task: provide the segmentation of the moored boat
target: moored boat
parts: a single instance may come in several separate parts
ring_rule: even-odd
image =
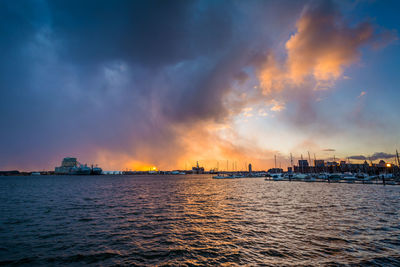
[[[91,174],[94,175],[101,175],[102,173],[102,169],[98,167],[93,167],[91,171]]]
[[[227,175],[221,174],[223,175],[218,175],[211,177],[214,179],[233,179],[237,178],[233,175]]]
[[[284,179],[283,174],[279,173],[278,174],[274,174],[272,175],[272,179],[275,181],[283,181]]]

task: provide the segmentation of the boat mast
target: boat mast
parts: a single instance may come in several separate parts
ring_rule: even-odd
[[[314,167],[315,173],[317,173],[316,164],[316,155],[314,152]]]
[[[301,165],[302,173],[304,173],[304,165],[303,160],[303,156],[301,153],[301,160],[302,164]]]
[[[399,154],[396,148],[396,154],[398,167],[400,167],[400,163]]]
[[[292,153],[290,153],[290,161],[292,169],[293,173],[294,172],[294,168],[293,163]]]

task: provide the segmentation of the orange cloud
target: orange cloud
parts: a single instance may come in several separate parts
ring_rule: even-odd
[[[278,100],[273,99],[271,102],[273,106],[269,109],[272,111],[278,112],[284,110],[285,108],[285,104],[281,102],[276,101]]]
[[[343,72],[343,68],[358,60],[360,47],[370,41],[373,35],[373,27],[368,23],[363,23],[353,27],[348,26],[343,22],[343,18],[336,12],[326,8],[322,5],[315,8],[307,8],[297,23],[297,32],[287,41],[286,46],[288,57],[287,63],[290,75],[293,80],[297,82],[301,82],[305,76],[311,75],[317,80],[334,80],[339,78]]]
[[[263,95],[268,95],[276,91],[280,91],[284,89],[286,84],[288,83],[288,76],[283,66],[280,65],[276,60],[273,54],[269,54],[269,55],[266,61],[263,65],[261,69],[258,76],[260,83],[260,87],[262,91]]]
[[[318,131],[325,132],[331,127],[341,127],[334,124],[326,124],[327,120],[324,114],[316,111],[316,103],[323,99],[323,90],[332,89],[339,79],[351,79],[343,73],[347,67],[360,61],[360,50],[364,46],[374,47],[376,42],[386,44],[395,37],[395,33],[380,30],[377,26],[373,26],[370,22],[364,22],[357,24],[350,24],[340,13],[332,1],[317,1],[306,7],[295,24],[295,29],[284,44],[283,50],[270,50],[260,56],[262,63],[258,62],[257,76],[259,83],[259,95],[251,104],[263,102],[269,105],[274,100],[285,105],[275,104],[270,109],[274,111],[281,111],[278,118],[286,120],[296,126],[309,131],[311,125],[315,126],[314,132]]]
[[[306,85],[315,89],[326,89],[334,86],[334,81],[342,77],[345,78],[343,75],[344,68],[358,61],[360,56],[359,50],[361,46],[372,42],[374,37],[374,30],[371,24],[367,22],[359,24],[354,27],[347,25],[341,15],[329,4],[322,4],[315,6],[310,6],[306,8],[296,24],[296,31],[285,44],[286,59],[280,62],[276,60],[276,56],[272,53],[269,54],[258,75],[263,94],[268,95],[290,88],[297,88]]]

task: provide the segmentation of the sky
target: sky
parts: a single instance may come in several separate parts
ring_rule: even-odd
[[[64,157],[74,156],[82,163],[97,164],[106,170],[147,170],[154,167],[165,170],[191,168],[197,161],[207,169],[244,169],[249,162],[258,170],[274,167],[275,155],[279,166],[287,168],[291,153],[295,161],[300,158],[347,159],[353,162],[383,159],[392,162],[395,151],[400,148],[399,102],[400,98],[400,57],[398,1],[191,1],[55,0],[0,1],[0,125],[0,170],[52,170]]]

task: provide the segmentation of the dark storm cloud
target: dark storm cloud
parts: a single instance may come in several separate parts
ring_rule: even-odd
[[[375,153],[369,157],[372,160],[383,159],[387,159],[394,158],[395,156],[395,154],[391,154],[382,152],[377,152]]]
[[[2,59],[0,63],[0,106],[2,130],[0,134],[0,167],[52,167],[65,155],[77,155],[87,161],[94,158],[93,153],[104,150],[110,150],[136,157],[145,157],[144,146],[153,150],[154,158],[149,158],[155,163],[169,157],[181,149],[175,127],[190,127],[200,121],[223,121],[228,113],[223,97],[230,91],[232,81],[244,81],[243,68],[253,63],[255,55],[268,48],[265,31],[254,26],[264,18],[263,11],[271,12],[265,3],[255,2],[246,6],[246,11],[241,12],[240,2],[222,1],[44,1],[0,1],[0,27]],[[258,14],[255,18],[252,10],[257,10]]]
[[[361,155],[350,156],[349,159],[362,160],[371,160],[386,159],[390,159],[395,157],[396,156],[395,154],[391,154],[383,152],[375,152],[375,153],[369,156],[365,156]]]
[[[367,160],[368,158],[362,155],[356,155],[348,157],[349,159],[360,160]]]
[[[95,63],[106,61],[110,59],[121,59],[142,65],[156,67],[195,57],[199,55],[205,55],[214,53],[229,43],[231,36],[231,5],[214,4],[208,5],[194,1],[90,1],[49,1],[52,21],[52,27],[65,46],[64,50],[66,57],[70,56],[74,62]]]

